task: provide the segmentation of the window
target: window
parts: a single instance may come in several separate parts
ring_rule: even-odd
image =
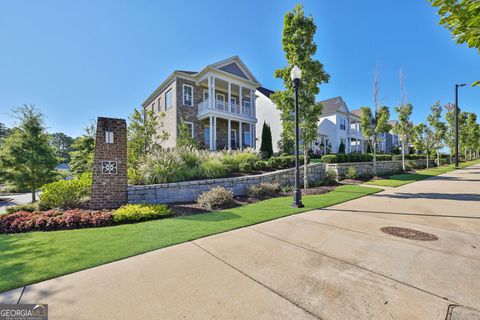
[[[341,118],[340,121],[340,129],[342,130],[346,130],[346,119]]]
[[[152,112],[155,112],[155,100],[152,104],[151,109]]]
[[[183,87],[183,105],[188,106],[193,106],[193,87],[189,85],[184,84]]]
[[[191,137],[194,138],[194,124],[191,122],[185,122],[185,123],[189,129],[191,133]]]
[[[237,99],[235,97],[231,97],[230,102],[230,104],[231,112],[236,113]]]
[[[216,94],[217,104],[217,108],[221,110],[225,110],[225,95],[223,94],[218,93]]]
[[[237,137],[237,133],[236,129],[231,129],[231,138],[230,136],[231,142],[231,146],[235,148],[237,144],[236,142],[237,140],[236,135]]]
[[[251,106],[250,101],[246,100],[245,102],[244,100],[244,114],[248,116],[252,115],[251,114]]]
[[[205,126],[205,143],[206,145],[210,145],[210,128],[209,126]]]
[[[205,90],[204,89],[203,94],[204,101],[208,100],[208,92],[209,91]]]
[[[251,133],[249,131],[245,131],[244,134],[244,144],[248,146],[251,146]]]
[[[171,89],[167,91],[165,95],[165,108],[168,109],[172,107],[173,106],[172,102],[173,104],[172,97],[172,89]]]
[[[105,133],[105,143],[109,144],[113,144],[114,142],[114,133],[111,131],[106,130]]]
[[[159,96],[158,100],[157,105],[158,110],[156,111],[160,112],[161,110],[161,99]]]

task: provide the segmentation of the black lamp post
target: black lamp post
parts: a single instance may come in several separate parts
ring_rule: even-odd
[[[298,94],[298,90],[301,78],[302,73],[300,69],[295,65],[292,69],[290,73],[294,88],[295,92],[294,96],[295,98],[295,189],[293,195],[293,202],[292,207],[299,208],[303,208],[304,206],[301,200],[300,180],[299,157],[299,134],[300,136],[299,127],[299,117]]]
[[[465,84],[455,84],[455,165],[458,169],[459,165],[459,124],[458,117],[459,113],[458,100],[458,88],[461,87],[465,86]]]

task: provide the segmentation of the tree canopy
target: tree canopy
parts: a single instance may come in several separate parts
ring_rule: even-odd
[[[53,149],[49,143],[49,137],[44,124],[43,116],[39,110],[32,105],[24,105],[13,110],[16,118],[19,122],[17,127],[11,134],[7,136],[0,150],[0,163],[2,179],[7,182],[11,183],[21,190],[30,190],[32,193],[32,202],[36,201],[35,191],[44,184],[54,181],[57,177],[55,168],[58,163]]]

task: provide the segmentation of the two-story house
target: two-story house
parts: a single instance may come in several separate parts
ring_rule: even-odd
[[[169,138],[161,143],[162,147],[174,147],[177,141],[179,124],[183,121],[188,127],[192,136],[199,145],[210,150],[235,149],[241,149],[245,147],[256,147],[256,130],[255,126],[257,122],[256,113],[255,92],[260,85],[256,78],[237,55],[228,59],[209,65],[198,71],[185,71],[177,70],[170,74],[150,96],[143,102],[142,107],[155,112],[164,112],[166,117],[162,119],[163,129],[169,133]]]

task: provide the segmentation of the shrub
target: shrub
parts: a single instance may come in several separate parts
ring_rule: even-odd
[[[391,161],[392,159],[392,155],[386,154],[377,154],[376,157],[377,161]]]
[[[225,165],[218,159],[214,158],[212,158],[201,164],[200,163],[199,169],[199,173],[200,177],[210,179],[222,177],[226,175],[227,173],[227,169]]]
[[[241,163],[239,167],[240,171],[241,172],[248,173],[252,171],[253,171],[253,165],[249,162],[244,162],[246,163]]]
[[[6,209],[6,213],[10,214],[21,211],[29,212],[33,212],[38,210],[38,205],[34,203],[26,203],[28,204],[24,204],[13,206],[7,207]]]
[[[328,163],[334,163],[338,160],[337,159],[336,155],[323,155],[321,158],[321,162]]]
[[[347,168],[345,172],[345,175],[347,179],[354,179],[358,177],[358,170],[355,166],[351,166]]]
[[[113,213],[113,220],[118,223],[123,222],[143,221],[148,220],[161,218],[173,215],[171,211],[166,205],[160,204],[128,204],[116,209]]]
[[[270,158],[267,163],[268,167],[272,168],[273,169],[283,169],[290,168],[295,166],[295,156],[291,155],[290,156],[286,155],[288,156],[279,156]],[[300,164],[303,164],[303,156],[299,157]],[[308,157],[307,159],[307,164],[308,162]]]
[[[326,171],[325,174],[323,181],[323,184],[328,185],[332,185],[337,183],[337,174],[332,170],[330,169]]]
[[[140,174],[144,177],[145,183],[152,184],[175,182],[181,181],[187,178],[185,169],[186,165],[180,154],[177,152],[166,150],[161,150],[146,156],[143,163],[139,169]]]
[[[77,178],[70,180],[62,180],[47,184],[41,187],[42,194],[40,195],[39,206],[40,210],[46,210],[54,208],[71,209],[83,206],[88,202],[91,192],[92,182],[90,173],[84,173]]]
[[[266,161],[257,161],[254,165],[254,170],[260,171],[264,171],[268,169],[268,162]]]
[[[56,209],[43,212],[31,212],[21,211],[11,214],[0,215],[0,233],[16,233],[34,231],[47,231],[67,229],[73,229],[89,227],[99,227],[112,225],[113,221],[111,212],[107,211],[101,211],[83,210],[79,209],[63,211]]]
[[[229,207],[234,203],[233,198],[233,192],[222,187],[215,187],[210,190],[201,194],[198,198],[197,202],[200,206],[209,210],[216,210],[225,208]]]
[[[280,186],[279,184],[274,182],[275,183],[262,183],[258,185],[253,185],[248,187],[247,190],[247,195],[252,198],[259,199],[260,199],[274,195],[280,191]]]

